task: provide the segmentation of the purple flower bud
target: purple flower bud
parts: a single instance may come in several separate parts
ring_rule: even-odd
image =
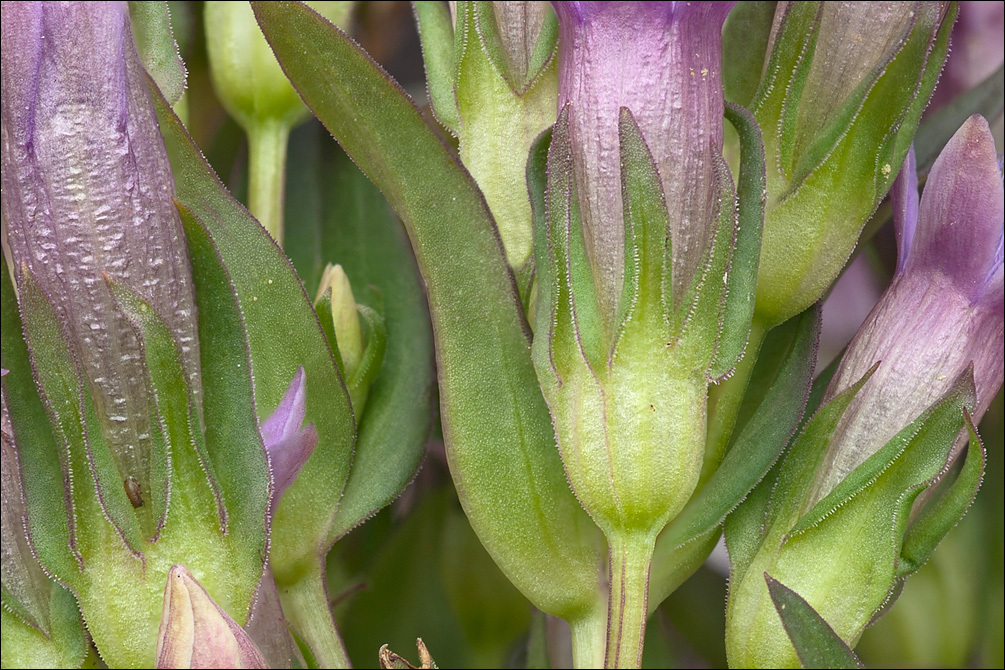
[[[157,668],[268,668],[267,662],[248,634],[217,604],[184,565],[174,565],[169,570],[164,595],[162,614],[155,657]]]
[[[892,192],[899,247],[898,267],[893,281],[849,347],[827,391],[825,402],[853,384],[878,361],[880,366],[849,406],[834,434],[812,498],[818,501],[842,479],[950,389],[957,378],[973,362],[976,388],[975,423],[981,417],[1003,381],[1003,296],[1003,218],[1005,211],[1002,178],[989,126],[982,117],[973,116],[957,131],[933,166],[919,206],[913,153],[909,155]]]
[[[274,485],[272,506],[275,507],[285,490],[292,484],[300,470],[313,452],[318,440],[317,430],[312,423],[301,429],[306,413],[306,382],[304,368],[300,367],[292,379],[278,406],[262,424],[260,430],[270,463]]]
[[[118,309],[102,274],[106,273],[135,290],[167,319],[181,350],[183,362],[196,399],[201,395],[194,295],[182,228],[172,198],[174,190],[170,167],[134,44],[125,2],[55,3],[4,3],[2,27],[2,212],[16,271],[25,263],[58,311],[85,379],[89,381],[99,416],[124,478],[135,477],[146,491],[150,485],[150,396],[138,340],[132,326]]]
[[[603,313],[614,315],[621,293],[624,269],[624,236],[618,122],[620,107],[627,107],[635,117],[661,174],[671,227],[674,297],[679,299],[706,254],[710,233],[718,211],[718,192],[712,156],[721,155],[723,136],[723,100],[721,70],[721,27],[734,2],[554,2],[559,22],[559,109],[570,104],[570,128],[576,185],[581,206],[587,247]]]

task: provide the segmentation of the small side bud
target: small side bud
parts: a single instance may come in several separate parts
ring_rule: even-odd
[[[156,651],[156,668],[268,668],[266,660],[248,635],[209,595],[184,565],[176,564],[169,571],[164,596],[164,601]]]
[[[347,380],[352,378],[359,367],[365,348],[365,339],[356,304],[349,279],[340,264],[328,264],[323,273],[316,305],[325,299],[330,303],[333,327],[344,376]]]

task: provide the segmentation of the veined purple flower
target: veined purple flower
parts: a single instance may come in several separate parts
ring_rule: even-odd
[[[893,281],[848,349],[826,393],[825,402],[856,382],[876,362],[880,365],[849,406],[835,432],[811,499],[819,500],[847,475],[950,389],[959,375],[973,362],[976,388],[975,422],[979,421],[1003,381],[1003,196],[1002,176],[988,124],[982,117],[973,116],[957,131],[933,166],[919,204],[913,152],[909,156],[892,191],[898,242],[898,264]]]
[[[123,478],[134,477],[145,492],[151,490],[150,392],[137,337],[132,325],[116,306],[104,273],[137,291],[171,326],[198,409],[201,390],[195,302],[181,222],[173,202],[174,184],[163,141],[145,89],[144,76],[132,40],[126,3],[4,3],[2,31],[2,157],[3,217],[14,262],[14,274],[20,280],[22,263],[34,276],[60,316],[81,371],[89,383],[99,417]]]
[[[674,297],[679,299],[703,261],[719,203],[712,157],[721,155],[723,136],[723,103],[721,69],[721,27],[734,2],[554,2],[559,21],[559,109],[570,104],[570,129],[576,185],[582,210],[587,249],[593,268],[601,309],[609,322],[618,307],[624,272],[624,235],[618,126],[619,109],[626,106],[634,116],[660,171],[670,220],[673,261]]]

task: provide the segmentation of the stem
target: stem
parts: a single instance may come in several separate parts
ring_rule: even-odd
[[[607,623],[607,613],[602,605],[596,608],[587,616],[570,622],[573,664],[576,669],[593,668],[599,668],[603,666],[606,647]]]
[[[751,325],[747,346],[743,357],[736,367],[732,376],[718,384],[710,386],[708,400],[708,422],[704,463],[698,486],[700,488],[716,470],[721,462],[733,432],[742,402],[761,347],[768,330],[755,318]]]
[[[343,642],[338,632],[329,604],[329,599],[322,575],[320,566],[315,566],[310,572],[294,583],[277,584],[284,614],[296,633],[307,643],[319,667],[344,669],[352,667]]]
[[[290,130],[288,125],[282,121],[274,119],[267,119],[250,126],[247,130],[249,145],[249,190],[248,194],[249,210],[259,221],[281,247],[283,240],[283,220],[285,172],[288,139]]]
[[[642,535],[612,535],[609,540],[610,548],[610,591],[606,653],[604,668],[639,668],[641,664],[643,645],[648,609],[647,602],[649,574],[654,545],[654,538]]]

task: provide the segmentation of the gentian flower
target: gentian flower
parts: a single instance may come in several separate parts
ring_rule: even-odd
[[[569,119],[576,187],[580,195],[586,246],[596,278],[601,309],[609,322],[620,301],[624,270],[624,224],[618,128],[619,108],[626,107],[632,112],[659,170],[668,209],[673,260],[673,295],[679,300],[705,257],[720,202],[713,158],[722,154],[723,112],[720,28],[735,2],[555,2],[559,22],[559,110],[570,104]]]
[[[202,576],[205,588],[235,619],[244,619],[265,566],[271,510],[318,440],[311,426],[303,429],[304,372],[300,370],[273,416],[259,428],[255,415],[247,341],[230,280],[220,262],[190,251],[175,202],[172,174],[131,31],[126,3],[16,3],[4,5],[2,29],[2,155],[3,217],[19,290],[16,300],[5,269],[2,274],[4,398],[24,496],[27,537],[45,571],[75,594],[98,651],[110,665],[152,665],[164,580],[171,565],[183,563]],[[200,320],[208,318],[228,336],[222,351],[202,352]],[[209,309],[197,310],[196,278],[222,290]],[[204,387],[201,371],[212,370]]]
[[[815,498],[819,499],[948,390],[972,362],[977,395],[972,417],[978,423],[1003,381],[1003,196],[1001,175],[987,121],[974,115],[955,134],[933,166],[919,206],[913,151],[908,157],[891,194],[898,242],[898,263],[892,283],[853,340],[825,394],[825,403],[856,382],[878,361],[879,366],[851,403],[836,431],[825,461],[828,467],[818,474]]]
[[[919,205],[913,155],[909,156],[892,191],[899,250],[897,270],[893,280],[844,355],[825,392],[821,409],[808,423],[775,473],[725,525],[732,563],[727,620],[727,650],[731,665],[789,667],[799,662],[766,590],[765,573],[797,592],[851,645],[894,594],[900,583],[923,563],[937,542],[959,520],[976,493],[983,469],[983,449],[975,433],[961,466],[950,469],[961,453],[968,433],[983,414],[1003,382],[1003,219],[1005,204],[1001,170],[987,121],[974,115],[957,131],[933,166]]]

